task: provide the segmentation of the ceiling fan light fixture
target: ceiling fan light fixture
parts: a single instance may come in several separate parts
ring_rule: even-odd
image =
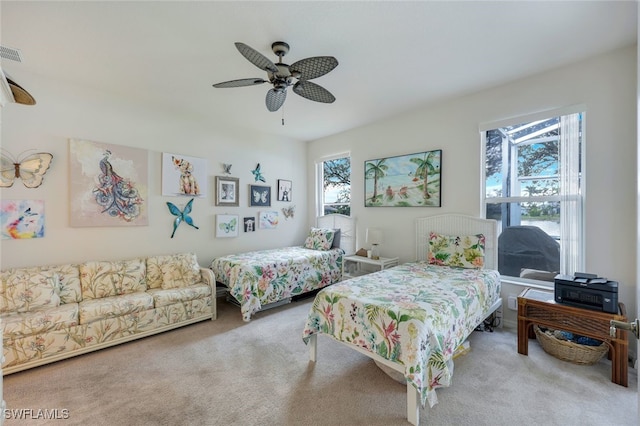
[[[297,61],[290,66],[282,62],[282,57],[289,53],[289,45],[285,42],[277,41],[272,44],[272,50],[279,58],[278,63],[274,63],[256,50],[241,42],[236,42],[235,46],[244,57],[257,67],[267,72],[268,81],[260,78],[248,78],[217,83],[212,87],[221,88],[240,87],[260,84],[268,82],[274,86],[268,91],[265,103],[269,111],[277,111],[285,101],[287,88],[293,85],[293,91],[302,97],[316,102],[329,103],[335,102],[335,98],[330,92],[318,85],[307,81],[324,75],[331,71],[339,64],[334,57],[326,56],[311,57]],[[294,79],[299,80],[294,83]]]

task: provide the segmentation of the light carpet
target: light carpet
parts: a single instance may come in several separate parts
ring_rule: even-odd
[[[406,387],[390,378],[368,358],[323,335],[318,338],[318,362],[309,363],[307,346],[302,342],[301,336],[311,298],[255,315],[251,322],[244,324],[238,307],[218,300],[218,320],[204,322],[4,377],[4,398],[9,409],[68,410],[69,419],[57,420],[7,418],[6,425],[307,425],[406,425]],[[637,371],[630,368],[628,388],[611,383],[611,363],[605,358],[594,366],[582,366],[559,360],[545,353],[534,340],[529,343],[529,356],[518,355],[515,330],[497,329],[493,332],[474,332],[469,339],[471,351],[456,360],[452,386],[437,390],[439,403],[432,408],[421,408],[420,425],[638,425]]]

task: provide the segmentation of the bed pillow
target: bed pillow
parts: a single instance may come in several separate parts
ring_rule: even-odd
[[[459,235],[445,235],[433,232],[430,232],[429,241],[429,246],[428,263],[436,265],[466,268],[483,268],[484,262],[485,236],[482,234],[457,236]]]
[[[340,248],[341,230],[337,228],[338,229],[333,229],[334,233],[334,236],[331,248]]]
[[[305,241],[304,246],[305,248],[319,250],[330,250],[333,242],[335,233],[333,229],[311,228],[308,236]]]

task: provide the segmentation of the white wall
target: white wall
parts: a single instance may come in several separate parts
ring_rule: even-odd
[[[224,124],[207,122],[197,117],[185,117],[178,111],[159,110],[149,105],[138,105],[110,95],[56,81],[49,81],[46,76],[21,74],[21,82],[37,100],[36,106],[8,104],[2,109],[1,147],[14,155],[30,149],[53,153],[54,159],[41,187],[27,190],[19,180],[12,187],[0,190],[1,199],[45,200],[45,238],[24,240],[1,240],[1,268],[74,262],[89,260],[107,260],[188,251],[195,252],[201,265],[208,266],[214,257],[228,253],[302,243],[308,229],[306,221],[306,200],[303,189],[307,187],[305,166],[306,143],[263,134],[248,133],[241,129],[224,128]],[[148,226],[79,228],[71,226],[73,219],[69,217],[69,179],[68,138],[74,138],[147,149],[149,162]],[[166,205],[167,200],[182,207],[191,197],[166,197],[161,195],[161,161],[162,151],[207,159],[208,165],[208,191],[206,198],[194,200],[192,217],[200,229],[196,230],[184,224],[180,225],[174,238],[170,239],[173,218]],[[246,234],[241,231],[238,238],[216,239],[214,231],[216,214],[225,213],[254,216],[262,209],[248,206],[248,184],[255,183],[251,172],[259,161],[268,185],[272,186],[272,210],[280,211],[280,224],[276,230],[258,230]],[[222,163],[232,163],[231,176],[240,178],[240,207],[215,207],[214,176],[222,174]],[[285,220],[280,209],[290,203],[276,202],[276,179],[287,179],[293,182],[293,204],[297,207],[295,219]]]
[[[631,313],[636,311],[635,290],[636,228],[636,47],[634,46],[596,57],[586,61],[467,96],[409,112],[401,116],[310,143],[308,153],[308,190],[314,191],[313,163],[320,157],[350,150],[352,157],[352,213],[358,220],[358,247],[364,246],[364,232],[367,227],[383,228],[385,241],[381,250],[383,256],[399,256],[402,262],[414,260],[414,218],[453,212],[481,216],[480,147],[479,124],[577,104],[586,104],[586,141],[585,180],[586,260],[587,270],[620,282],[620,298]],[[442,148],[442,208],[364,208],[364,160],[412,153]],[[522,289],[504,285],[503,295],[518,294]],[[515,319],[515,312],[505,312],[506,320]],[[312,214],[314,201],[310,198],[308,211]]]

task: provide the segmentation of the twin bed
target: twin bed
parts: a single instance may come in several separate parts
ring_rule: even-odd
[[[318,229],[340,230],[340,238],[331,246],[291,247],[232,255],[214,259],[211,265],[217,280],[228,288],[230,298],[240,305],[243,318],[247,322],[255,312],[290,301],[292,297],[317,290],[303,329],[303,341],[309,345],[311,362],[317,359],[317,334],[324,334],[372,358],[379,366],[405,378],[407,387],[407,420],[414,425],[418,425],[420,406],[428,402],[431,407],[437,402],[436,388],[450,386],[453,372],[453,354],[474,329],[501,306],[500,277],[497,271],[497,222],[461,215],[442,215],[416,219],[416,261],[342,282],[343,256],[355,252],[355,219],[341,215],[329,215],[318,218]]]
[[[235,254],[214,259],[210,266],[214,273],[217,281],[227,289],[229,300],[239,305],[244,321],[249,321],[256,312],[278,306],[289,302],[294,298],[338,282],[342,280],[344,254],[353,254],[355,250],[355,220],[347,216],[335,214],[317,218],[317,229],[334,230],[330,247],[322,247],[319,241],[305,241],[306,246],[297,246]]]
[[[342,282],[323,289],[315,296],[303,332],[303,340],[310,345],[310,359],[315,362],[317,353],[317,334],[324,334],[366,355],[382,365],[403,375],[407,384],[407,418],[410,423],[418,424],[420,403],[432,406],[437,402],[435,389],[450,385],[453,371],[452,357],[456,348],[463,343],[475,328],[501,306],[500,279],[497,269],[497,222],[459,215],[444,215],[418,219],[416,223],[417,261]]]

